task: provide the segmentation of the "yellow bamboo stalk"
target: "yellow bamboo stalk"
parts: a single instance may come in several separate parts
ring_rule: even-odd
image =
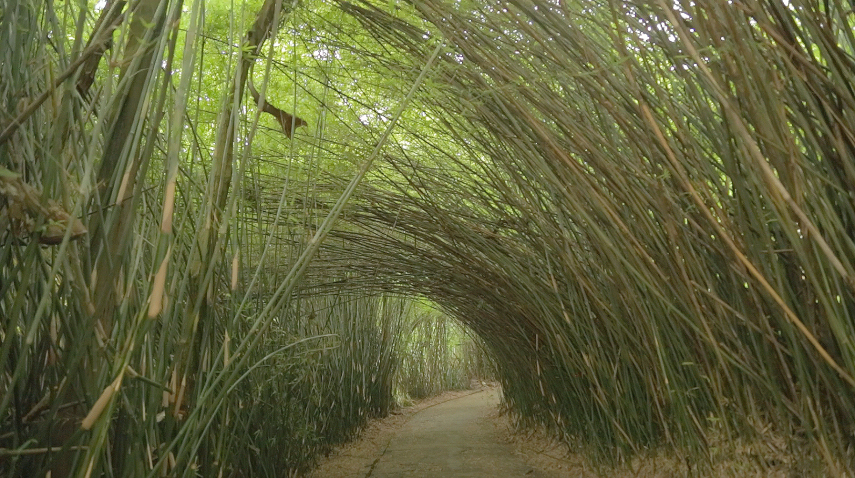
[[[165,282],[168,269],[168,264],[171,256],[172,248],[170,247],[161,264],[155,276],[149,302],[148,318],[155,318],[162,311],[165,297]]]
[[[167,184],[164,198],[164,202],[162,215],[161,230],[164,234],[172,234],[172,226],[174,211],[174,203],[176,188],[176,181],[173,177]]]
[[[223,341],[224,353],[224,367],[227,367],[229,365],[230,357],[230,337],[228,331],[225,331],[224,342]]]
[[[237,289],[238,284],[239,262],[239,251],[236,251],[233,258],[232,262],[231,277],[231,290],[234,291]]]
[[[81,424],[81,429],[89,431],[101,415],[113,396],[120,388],[124,372],[123,370],[111,384],[106,387],[84,419]]]
[[[181,419],[183,418],[181,410],[186,388],[187,379],[186,375],[183,375],[181,381],[180,386],[177,391],[173,407],[173,416],[177,419]]]

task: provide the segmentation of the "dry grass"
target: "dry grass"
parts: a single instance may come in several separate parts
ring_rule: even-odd
[[[714,441],[707,460],[697,461],[687,457],[674,456],[673,450],[663,450],[658,453],[642,453],[615,467],[605,467],[590,460],[584,450],[584,445],[572,446],[550,434],[544,427],[523,427],[516,425],[508,413],[497,410],[491,417],[494,426],[527,462],[533,468],[553,473],[556,477],[579,478],[598,478],[604,476],[619,478],[671,478],[677,476],[690,476],[710,478],[741,478],[745,477],[788,478],[799,476],[827,476],[828,470],[819,458],[812,456],[807,447],[796,451],[787,449],[786,441],[779,436],[757,437],[747,444],[743,439]]]

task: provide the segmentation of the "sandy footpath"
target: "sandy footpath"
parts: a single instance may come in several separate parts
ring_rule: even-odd
[[[373,478],[462,477],[515,477],[550,478],[571,475],[560,473],[560,463],[550,463],[548,456],[532,460],[521,452],[521,447],[515,444],[506,419],[498,415],[499,390],[492,386],[469,391],[447,393],[406,408],[387,418],[370,424],[357,440],[342,447],[328,457],[308,476],[315,478],[369,477]]]
[[[500,388],[483,387],[474,390],[451,392],[427,399],[395,412],[387,418],[371,422],[355,441],[342,446],[320,461],[320,465],[306,476],[310,478],[385,478],[470,477],[591,478],[600,477],[582,457],[540,432],[519,432],[514,430],[507,417],[499,413]],[[684,460],[659,457],[636,458],[630,466],[604,472],[610,478],[669,478],[688,475],[721,478],[782,478],[792,476],[822,476],[814,473],[799,473],[793,463],[783,459],[779,466],[756,466],[753,452],[719,457],[712,469],[689,471]]]

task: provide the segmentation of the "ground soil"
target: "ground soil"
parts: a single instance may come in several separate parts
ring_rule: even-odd
[[[482,387],[474,390],[447,393],[406,408],[386,419],[371,424],[358,439],[333,453],[309,476],[319,478],[369,477],[373,478],[462,477],[533,477],[550,478],[557,476],[528,464],[523,456],[516,454],[514,444],[507,440],[507,430],[502,430],[497,414],[499,391],[496,387]]]
[[[749,477],[780,477],[793,476],[778,467],[754,467],[749,460],[728,458],[705,472],[695,468],[690,471],[684,460],[665,457],[639,459],[625,469],[596,472],[581,456],[541,432],[516,430],[506,415],[499,413],[500,389],[494,386],[482,386],[472,390],[446,393],[398,410],[387,418],[370,423],[356,440],[341,447],[322,460],[317,468],[306,476],[312,478],[402,478],[467,477],[591,478],[605,476],[616,478],[632,477],[653,478],[681,476]]]

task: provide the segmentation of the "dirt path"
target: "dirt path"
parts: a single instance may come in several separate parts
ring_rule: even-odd
[[[499,389],[494,386],[477,390],[445,393],[403,409],[386,418],[370,423],[357,440],[343,446],[326,458],[308,477],[313,478],[392,478],[449,477],[496,478],[515,477],[538,478],[595,478],[599,476],[581,457],[537,431],[513,432],[507,417],[498,415]],[[792,473],[794,463],[784,460],[780,466],[759,467],[743,453],[727,453],[716,458],[714,468],[696,472],[698,476],[721,478],[783,478],[787,476],[822,476],[818,474]],[[606,474],[612,478],[667,478],[690,475],[682,460],[666,457],[635,459],[631,466],[610,471]]]
[[[424,403],[404,415],[385,420],[366,431],[360,439],[340,450],[324,462],[310,476],[317,478],[362,477],[368,478],[469,477],[532,477],[551,478],[558,475],[531,466],[516,452],[513,444],[509,443],[495,420],[496,406],[499,401],[499,391],[495,388],[486,388],[476,391],[442,395],[432,402]]]

